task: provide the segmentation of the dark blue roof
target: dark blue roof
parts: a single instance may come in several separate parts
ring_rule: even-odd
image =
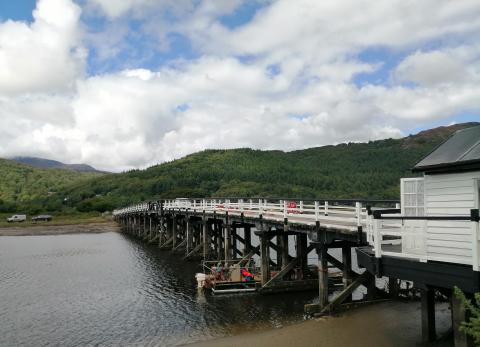
[[[414,166],[413,171],[436,172],[448,172],[480,169],[480,126],[473,127],[457,131],[452,136]]]

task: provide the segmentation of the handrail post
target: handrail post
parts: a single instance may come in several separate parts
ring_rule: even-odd
[[[357,226],[361,226],[362,225],[361,222],[362,203],[360,202],[356,202],[356,212],[357,222]]]
[[[375,257],[377,258],[381,258],[381,231],[380,233],[381,225],[381,220],[379,219],[374,219],[373,227],[374,229],[374,241]]]
[[[259,199],[259,215],[263,215],[263,203],[262,199]]]
[[[324,215],[327,216],[328,216],[328,213],[329,205],[328,201],[325,201],[324,204]]]
[[[283,200],[283,218],[287,218],[287,201],[285,200]]]
[[[303,212],[304,204],[302,199],[299,203],[299,207],[301,212]]]
[[[315,206],[315,221],[319,221],[319,202],[317,201],[314,202]]]
[[[480,220],[479,209],[472,209],[471,211],[472,233],[472,258],[473,256],[472,263],[473,271],[478,271],[479,269],[479,250],[478,246],[479,236],[479,230],[480,226],[479,224]]]

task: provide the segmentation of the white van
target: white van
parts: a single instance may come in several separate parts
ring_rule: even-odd
[[[27,220],[27,216],[25,215],[14,215],[8,218],[7,217],[7,222],[23,222]]]

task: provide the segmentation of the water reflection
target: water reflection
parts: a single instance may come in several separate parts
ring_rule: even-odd
[[[172,346],[265,327],[278,327],[293,321],[303,320],[303,304],[312,301],[316,293],[261,296],[253,294],[214,296],[198,295],[194,274],[200,270],[197,264],[185,262],[179,257],[116,233],[105,234],[8,237],[0,237],[0,346]]]

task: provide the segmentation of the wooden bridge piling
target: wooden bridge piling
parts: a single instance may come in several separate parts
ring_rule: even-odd
[[[312,224],[302,212],[290,211],[286,200],[281,201],[277,208],[282,212],[278,219],[272,218],[272,208],[267,199],[262,199],[255,205],[251,200],[238,207],[227,199],[223,205],[219,200],[210,201],[208,205],[204,200],[193,204],[194,208],[181,206],[177,208],[158,201],[156,210],[149,209],[136,211],[123,215],[115,220],[123,224],[124,231],[148,242],[156,242],[159,248],[181,255],[185,260],[194,260],[203,259],[222,263],[234,261],[241,266],[254,256],[259,261],[260,273],[259,293],[266,293],[317,289],[319,294],[319,303],[315,311],[336,310],[342,302],[350,301],[353,290],[361,284],[369,286],[370,298],[374,293],[374,281],[366,275],[360,276],[352,270],[352,248],[358,245],[358,232],[362,232],[359,217],[362,212],[361,205],[357,204],[350,209],[355,213],[354,225],[356,230],[345,232],[319,222],[320,218],[338,218],[344,212],[327,203],[314,203],[316,222]],[[340,289],[343,285],[344,292],[339,299],[329,302],[328,298],[334,284]],[[317,276],[309,266],[309,252],[317,251]],[[329,254],[330,247],[341,250],[340,261]],[[340,276],[333,278],[328,266],[338,267]],[[302,202],[299,208],[305,211],[312,208]],[[296,214],[297,221],[287,219],[291,213]],[[262,213],[252,216],[250,209],[256,209]]]

